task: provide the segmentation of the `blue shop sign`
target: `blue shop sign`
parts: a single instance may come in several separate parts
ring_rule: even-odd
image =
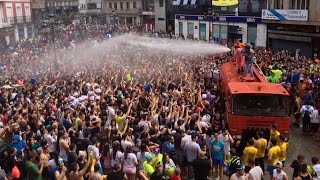
[[[176,15],[176,19],[181,20],[205,20],[212,21],[227,22],[252,23],[258,24],[261,23],[261,18],[259,17],[255,17],[237,16],[218,16],[206,17],[202,15]]]

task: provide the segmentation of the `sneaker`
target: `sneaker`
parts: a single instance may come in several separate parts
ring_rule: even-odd
[[[220,180],[220,179],[219,175],[216,179],[216,180]]]

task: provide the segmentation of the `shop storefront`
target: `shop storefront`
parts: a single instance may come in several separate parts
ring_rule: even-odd
[[[271,9],[267,9],[262,11],[262,18],[264,23],[267,23],[268,27],[267,29],[268,43],[268,47],[275,51],[279,49],[287,49],[292,53],[296,52],[296,49],[300,49],[301,55],[308,57],[313,57],[315,53],[319,54],[320,43],[319,41],[320,37],[319,30],[319,26],[311,25],[307,22],[309,18],[309,10],[293,10]],[[290,21],[290,24],[286,24],[287,21]],[[292,22],[296,22],[293,25]],[[279,23],[281,20],[281,24]]]
[[[234,16],[217,16],[209,17],[193,15],[176,15],[175,23],[176,28],[175,29],[176,34],[182,34],[186,37],[192,37],[199,40],[213,41],[215,43],[219,43],[225,45],[230,42],[234,42],[238,39],[245,43],[250,43],[254,46],[266,47],[267,43],[266,40],[267,26],[261,23],[261,18],[254,17]]]
[[[316,53],[319,54],[320,44],[319,42],[320,36],[319,32],[317,32],[317,27],[315,26],[294,25],[278,24],[268,24],[268,45],[271,49],[275,51],[282,48],[287,49],[291,52],[295,52],[297,50],[295,49],[300,49],[301,54],[307,57],[313,57],[316,48]]]

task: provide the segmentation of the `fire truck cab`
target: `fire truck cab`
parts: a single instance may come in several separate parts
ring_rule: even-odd
[[[238,74],[235,62],[231,61],[223,64],[220,71],[221,75],[221,86],[225,100],[226,108],[225,115],[228,125],[230,133],[238,143],[240,149],[245,148],[247,139],[250,138],[255,137],[258,130],[263,130],[265,133],[265,138],[269,139],[270,126],[273,124],[278,124],[278,131],[282,134],[288,136],[289,132],[290,124],[289,100],[290,100],[289,94],[281,84],[269,83],[261,72],[254,66],[254,77],[246,78],[242,79],[242,74]]]

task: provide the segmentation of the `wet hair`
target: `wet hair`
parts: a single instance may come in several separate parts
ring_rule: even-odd
[[[116,142],[118,143],[114,143],[113,146],[112,151],[113,149],[113,154],[112,155],[113,159],[115,159],[117,151],[121,150],[120,149],[120,143]]]
[[[271,141],[272,145],[276,145],[277,144],[277,140],[274,138],[272,138]]]
[[[132,153],[132,147],[131,146],[127,146],[125,150],[124,157],[124,159],[127,159],[129,153]]]
[[[248,161],[248,163],[255,165],[255,159],[253,158],[249,158]]]
[[[257,134],[258,137],[263,137],[264,136],[264,132],[262,131],[258,131]]]
[[[279,138],[281,141],[285,141],[286,137],[284,135],[280,135]]]
[[[231,148],[230,150],[230,154],[233,156],[237,155],[235,154],[237,153],[235,148]]]
[[[253,139],[248,139],[247,143],[250,145],[253,145],[254,143]]]
[[[73,164],[72,162],[69,166],[70,169],[68,170],[72,171],[76,171],[78,166],[78,165],[75,161]]]
[[[301,173],[307,173],[308,166],[306,164],[302,164],[301,167]]]
[[[297,157],[297,158],[300,162],[301,159],[301,161],[305,159],[304,155],[299,154]]]
[[[318,157],[312,157],[311,160],[312,164],[317,164],[319,160]]]

